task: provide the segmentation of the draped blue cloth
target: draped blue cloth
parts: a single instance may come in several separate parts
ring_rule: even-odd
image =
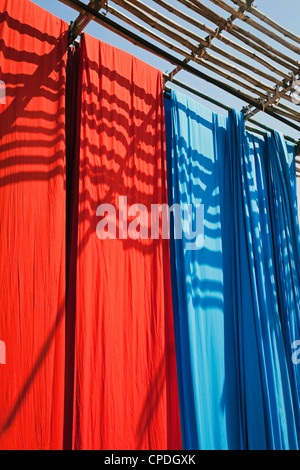
[[[228,118],[213,113],[193,100],[172,90],[170,100],[165,99],[169,204],[204,204],[204,246],[198,250],[189,250],[186,239],[177,239],[174,232],[170,239],[174,318],[183,443],[185,449],[299,449],[299,394],[300,386],[299,367],[292,362],[292,343],[300,338],[299,322],[300,314],[299,283],[300,279],[299,228],[297,217],[294,149],[287,146],[282,136],[275,132],[262,139],[246,132],[242,114],[234,111],[230,112]]]
[[[170,239],[175,334],[181,414],[183,447],[187,449],[223,449],[228,447],[229,434],[239,436],[238,417],[233,402],[231,409],[236,416],[232,418],[226,414],[226,401],[235,400],[235,394],[228,392],[225,387],[225,370],[227,358],[224,353],[225,349],[224,293],[220,201],[219,169],[218,159],[224,155],[226,150],[226,118],[214,114],[196,102],[178,93],[172,92],[171,101],[165,100],[166,122],[169,204],[204,204],[204,246],[199,250],[187,250],[187,239]],[[229,374],[234,382],[235,369],[230,367]],[[227,424],[229,417],[232,424]]]
[[[283,335],[292,386],[292,391],[295,408],[295,413],[297,432],[300,437],[300,364],[294,364],[290,359],[294,351],[291,345],[300,339],[300,235],[297,206],[297,194],[294,147],[286,143],[281,134],[275,131],[273,135],[268,137],[268,150],[267,171],[268,177],[271,215],[273,222],[273,231],[276,268],[276,283],[278,287],[278,299],[283,329]]]

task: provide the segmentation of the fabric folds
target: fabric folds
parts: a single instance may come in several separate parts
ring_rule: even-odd
[[[63,445],[64,363],[65,339],[64,335],[65,305],[65,80],[66,67],[67,24],[30,2],[16,2],[12,0],[2,0],[0,10],[0,79],[5,85],[5,100],[1,100],[0,113],[0,338],[6,345],[6,365],[0,367],[0,449],[61,449]]]
[[[242,114],[235,111],[230,112],[228,118],[213,114],[191,99],[172,91],[170,100],[165,100],[166,111],[169,199],[182,205],[189,201],[196,209],[197,204],[204,204],[204,245],[199,251],[187,250],[187,240],[176,240],[174,219],[173,238],[170,243],[174,313],[180,404],[184,448],[191,449],[299,449],[299,371],[292,361],[292,343],[299,338],[299,229],[297,217],[295,181],[295,156],[280,134],[275,132],[262,139],[246,132]]]
[[[267,144],[269,157],[266,164],[268,178],[270,203],[270,212],[273,222],[272,229],[274,249],[276,254],[275,261],[275,275],[278,288],[278,299],[283,331],[284,344],[288,361],[295,412],[295,423],[298,433],[298,439],[300,443],[300,370],[298,361],[291,360],[295,351],[294,344],[298,342],[300,337],[300,242],[299,221],[297,211],[297,205],[295,169],[295,151],[293,146],[287,144],[280,133],[275,131],[268,138]]]
[[[75,307],[71,298],[68,313],[69,324],[74,325],[75,337],[73,425],[72,449],[180,449],[181,443],[177,386],[168,240],[163,240],[161,236],[155,239],[146,234],[153,204],[164,204],[167,198],[162,77],[160,72],[127,54],[84,34],[79,50],[78,129],[79,140],[74,176],[76,182],[73,197],[74,211],[71,247],[70,274],[76,270],[75,289],[70,286],[70,296],[76,295]],[[128,225],[132,220],[133,213],[128,210],[135,204],[143,204],[148,213],[140,223],[141,236],[131,239],[124,227],[124,216],[129,214]],[[116,212],[107,236],[97,237],[97,227],[112,206]]]
[[[293,359],[300,340],[300,233],[297,207],[294,148],[277,131],[260,138],[246,131],[243,114],[233,110],[226,117],[213,113],[197,102],[173,90],[164,98],[162,73],[130,55],[84,34],[78,46],[67,47],[68,25],[29,1],[2,0],[0,10],[0,450],[70,449],[79,450],[291,450],[300,448],[300,362]]]
[[[202,248],[194,250],[188,248],[189,241],[184,237],[171,239],[172,259],[174,319],[175,325],[178,374],[181,409],[183,444],[186,449],[223,449],[228,447],[228,438],[226,419],[226,400],[230,397],[225,389],[225,349],[224,293],[220,201],[220,192],[218,159],[224,156],[226,143],[225,125],[226,119],[211,112],[193,100],[177,92],[172,91],[171,101],[165,100],[169,183],[169,204],[191,204],[195,213],[197,206],[204,205],[204,244]],[[233,433],[235,424],[233,420],[229,431]]]
[[[232,110],[229,116],[229,151],[223,165],[230,169],[224,181],[230,184],[231,190],[225,201],[227,223],[224,227],[224,245],[231,254],[231,264],[226,264],[227,276],[231,276],[231,290],[235,329],[236,361],[238,377],[238,400],[240,404],[241,446],[245,449],[297,449],[299,444],[296,430],[295,415],[290,378],[288,372],[288,362],[292,359],[286,356],[284,348],[282,320],[286,318],[287,313],[280,309],[278,297],[282,290],[282,284],[275,285],[275,266],[277,254],[274,250],[272,236],[272,224],[276,222],[276,218],[271,217],[268,202],[270,198],[266,181],[266,163],[273,157],[266,147],[266,142],[259,143],[258,139],[247,134],[242,114]],[[290,179],[286,185],[292,185]]]

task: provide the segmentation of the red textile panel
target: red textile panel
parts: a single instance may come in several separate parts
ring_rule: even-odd
[[[148,221],[151,215],[151,205],[166,202],[166,173],[162,76],[160,72],[128,54],[85,35],[80,45],[81,63],[79,106],[80,132],[78,214],[76,293],[70,287],[70,297],[76,296],[73,444],[74,449],[160,449],[181,448],[170,281],[168,241],[160,239],[125,239],[120,239],[119,231],[121,223],[119,197],[127,196],[128,207],[134,204],[144,204],[148,211]],[[108,217],[96,217],[97,207],[102,204],[112,204],[116,210],[116,239],[99,239],[96,231],[99,223]]]
[[[0,365],[0,449],[61,449],[63,444],[64,374],[65,258],[65,80],[67,33],[68,25],[29,1],[1,0],[0,5],[0,79],[6,92],[0,103],[0,340],[6,344],[6,365]]]

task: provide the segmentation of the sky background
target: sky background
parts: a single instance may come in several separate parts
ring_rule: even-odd
[[[103,41],[130,53],[166,73],[170,72],[174,66],[124,39],[96,23],[92,21],[86,28],[85,32]],[[256,0],[254,3],[259,10],[292,32],[300,36],[300,0]],[[247,104],[215,86],[189,74],[184,71],[180,71],[176,76],[177,79],[229,106],[240,110]],[[77,18],[78,13],[57,0],[31,0],[35,3],[69,23]],[[300,138],[299,132],[260,111],[254,118],[255,119],[268,126],[296,139]],[[210,0],[202,0],[202,3],[208,6],[222,16],[228,18],[230,14],[214,5]],[[172,14],[168,13],[152,1],[146,0],[145,3],[178,22],[180,22],[177,17],[172,17]],[[267,42],[283,52],[291,55],[299,60],[291,51],[269,38],[267,38]],[[223,114],[227,112],[193,95],[190,95],[195,99],[214,111]],[[240,20],[234,22],[265,40],[266,37]],[[239,57],[239,53],[217,40],[219,46],[232,53],[232,50]],[[215,30],[217,26],[198,16],[198,19]],[[202,66],[198,68],[209,75],[219,78],[210,71]],[[131,15],[110,1],[111,6],[120,10],[128,16]],[[185,9],[182,5],[172,0],[167,3],[174,4],[178,8]],[[298,178],[298,201],[300,201],[300,178]],[[246,61],[256,66],[257,63],[246,57]],[[202,38],[206,37],[206,33],[196,30]],[[231,39],[236,40],[233,36],[228,35]],[[265,79],[257,76],[260,80],[265,81]],[[229,1],[227,2],[233,6],[235,5]],[[84,3],[88,3],[88,0],[84,0]],[[147,39],[151,41],[147,36],[143,36]],[[299,216],[300,214],[300,203],[299,205]],[[290,105],[283,100],[283,103]],[[240,57],[245,60],[244,56]],[[189,94],[187,91],[182,92]],[[190,26],[192,30],[194,26]]]

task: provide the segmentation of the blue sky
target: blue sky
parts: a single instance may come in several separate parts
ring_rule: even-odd
[[[256,0],[255,4],[259,10],[267,15],[286,28],[295,33],[300,35],[300,1],[298,0],[268,0]],[[91,22],[87,27],[85,31],[89,34],[101,40],[126,51],[149,63],[164,72],[169,72],[175,67],[160,59],[112,33],[95,22]],[[185,72],[181,71],[176,77],[180,80],[226,104],[237,109],[241,109],[245,103],[212,85]],[[77,17],[78,13],[56,0],[31,0],[35,3],[69,23]],[[255,116],[255,119],[290,136],[298,139],[300,136],[297,131],[283,124],[279,121],[261,112]],[[202,2],[226,18],[230,16],[227,12],[218,8],[210,0],[202,0]],[[221,113],[225,113],[221,109],[201,100],[193,95],[194,99],[199,99],[204,104],[212,110]],[[269,44],[281,49],[286,54],[291,53],[283,46],[281,46],[269,39]],[[253,32],[258,36],[262,36],[257,30],[253,30],[248,26],[238,20],[236,23]],[[149,0],[144,2],[160,10],[159,7]],[[211,24],[206,19],[202,22],[215,29],[215,25]],[[208,70],[201,67],[201,70],[210,75],[215,76]],[[205,37],[205,33],[199,32],[200,37]],[[168,3],[178,4],[172,0]],[[226,48],[219,42],[219,46]],[[233,49],[227,48],[231,53]],[[115,7],[115,5],[111,3],[111,6]]]

